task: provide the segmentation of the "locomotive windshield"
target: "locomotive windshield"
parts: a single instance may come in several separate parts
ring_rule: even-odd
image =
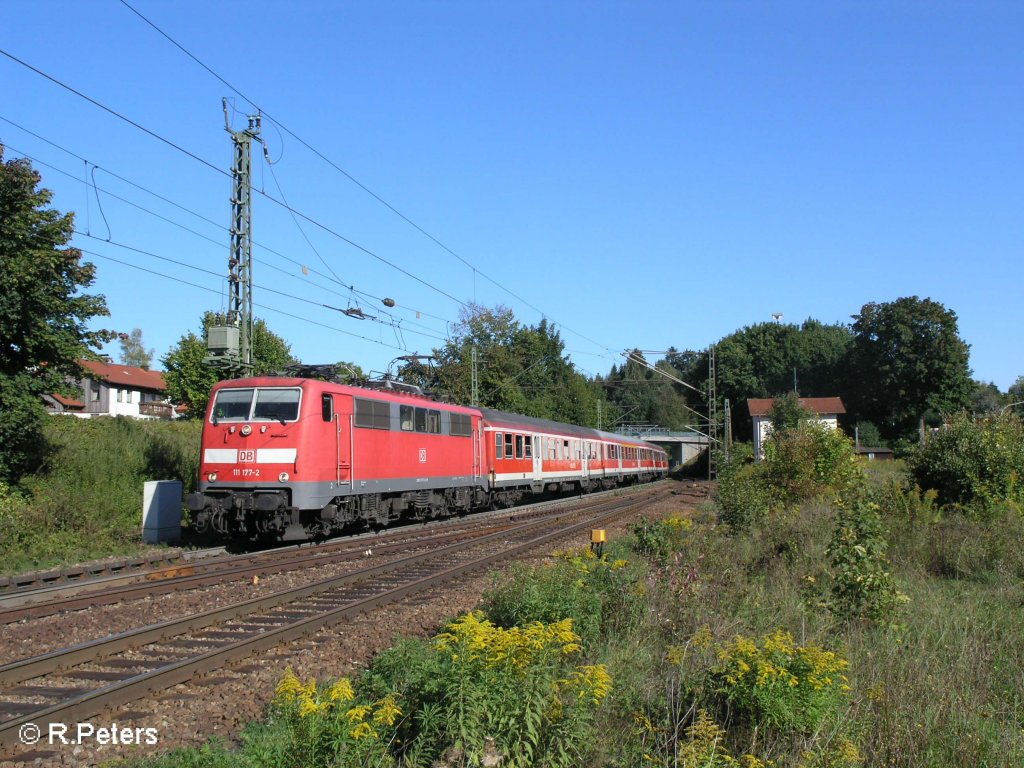
[[[212,420],[217,421],[295,421],[298,417],[301,390],[297,388],[282,389],[278,388],[247,388],[243,389],[222,389],[217,394],[212,413]]]

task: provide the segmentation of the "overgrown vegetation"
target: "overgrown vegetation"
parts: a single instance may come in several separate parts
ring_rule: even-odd
[[[0,484],[0,556],[4,573],[128,552],[140,548],[143,483],[148,480],[181,479],[187,491],[194,485],[199,456],[200,423],[143,421],[120,417],[87,420],[67,417],[47,419],[44,423],[43,465],[17,487]]]

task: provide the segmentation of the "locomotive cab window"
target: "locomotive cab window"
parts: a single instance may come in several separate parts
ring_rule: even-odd
[[[412,406],[402,405],[400,408],[400,429],[403,431],[413,431],[414,427],[414,409]]]
[[[332,422],[334,417],[333,396],[331,394],[322,394],[322,420],[325,422]]]
[[[243,421],[248,419],[254,391],[253,389],[222,389],[217,394],[212,413],[214,420],[227,421]]]
[[[256,420],[295,421],[298,417],[300,389],[261,389],[256,390],[256,397],[252,419]]]

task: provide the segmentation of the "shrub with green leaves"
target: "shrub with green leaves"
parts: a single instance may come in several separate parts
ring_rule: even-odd
[[[889,619],[902,602],[906,602],[907,597],[900,593],[889,570],[886,554],[887,544],[877,504],[863,500],[856,500],[853,504],[841,508],[837,517],[836,526],[827,550],[832,578],[829,608],[838,616],[845,619],[863,618],[874,621]]]
[[[791,635],[782,629],[761,638],[760,642],[740,635],[718,647],[719,664],[711,671],[718,691],[750,725],[761,727],[767,726],[783,733],[813,731],[825,718],[835,718],[849,688],[844,672],[848,665],[841,657],[814,644],[797,645]]]
[[[995,515],[1007,508],[1024,514],[1024,423],[1015,413],[975,419],[966,414],[957,415],[935,434],[930,436],[908,456],[908,468],[919,487],[937,491],[939,504],[958,505],[981,517]]]
[[[794,429],[773,432],[765,443],[763,467],[765,479],[779,494],[784,502],[790,503],[825,495],[844,496],[855,491],[862,479],[862,473],[856,462],[852,441],[841,432],[815,421],[803,421]]]
[[[400,722],[391,752],[402,759],[402,765],[428,766],[439,760],[446,765],[478,765],[488,754],[505,766],[578,766],[592,741],[591,723],[596,709],[611,691],[612,681],[604,665],[582,665],[575,662],[583,647],[569,619],[549,623],[535,622],[523,626],[503,628],[486,619],[481,612],[471,612],[453,621],[429,644],[406,642],[380,656],[356,687],[359,692],[370,697],[385,697],[392,691],[409,715]]]
[[[7,490],[0,512],[0,555],[6,568],[14,569],[35,567],[127,552],[140,546],[140,536],[143,483],[148,480],[181,479],[187,492],[194,484],[198,466],[201,423],[142,421],[122,417],[90,419],[55,417],[45,422],[46,460],[38,474],[24,478],[18,491]]]
[[[635,552],[659,563],[664,564],[670,554],[681,549],[693,524],[692,520],[676,515],[660,520],[650,520],[642,517],[640,521],[630,526],[631,546]]]
[[[485,593],[481,607],[491,620],[501,627],[523,626],[531,622],[551,622],[566,618],[572,619],[574,628],[588,643],[597,639],[605,629],[612,627],[622,629],[635,620],[638,612],[636,603],[627,599],[637,580],[625,560],[606,556],[599,557],[589,549],[557,551],[551,560],[538,566],[513,565],[509,576]]]

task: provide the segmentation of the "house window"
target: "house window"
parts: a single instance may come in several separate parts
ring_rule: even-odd
[[[123,402],[123,392],[124,391],[119,388],[117,389],[116,390],[116,399],[118,403]]]
[[[130,404],[131,402],[132,404],[132,399],[133,391],[131,390],[126,390],[126,402]]]
[[[100,399],[100,384],[93,380],[90,384],[91,400],[94,402],[98,402]]]

